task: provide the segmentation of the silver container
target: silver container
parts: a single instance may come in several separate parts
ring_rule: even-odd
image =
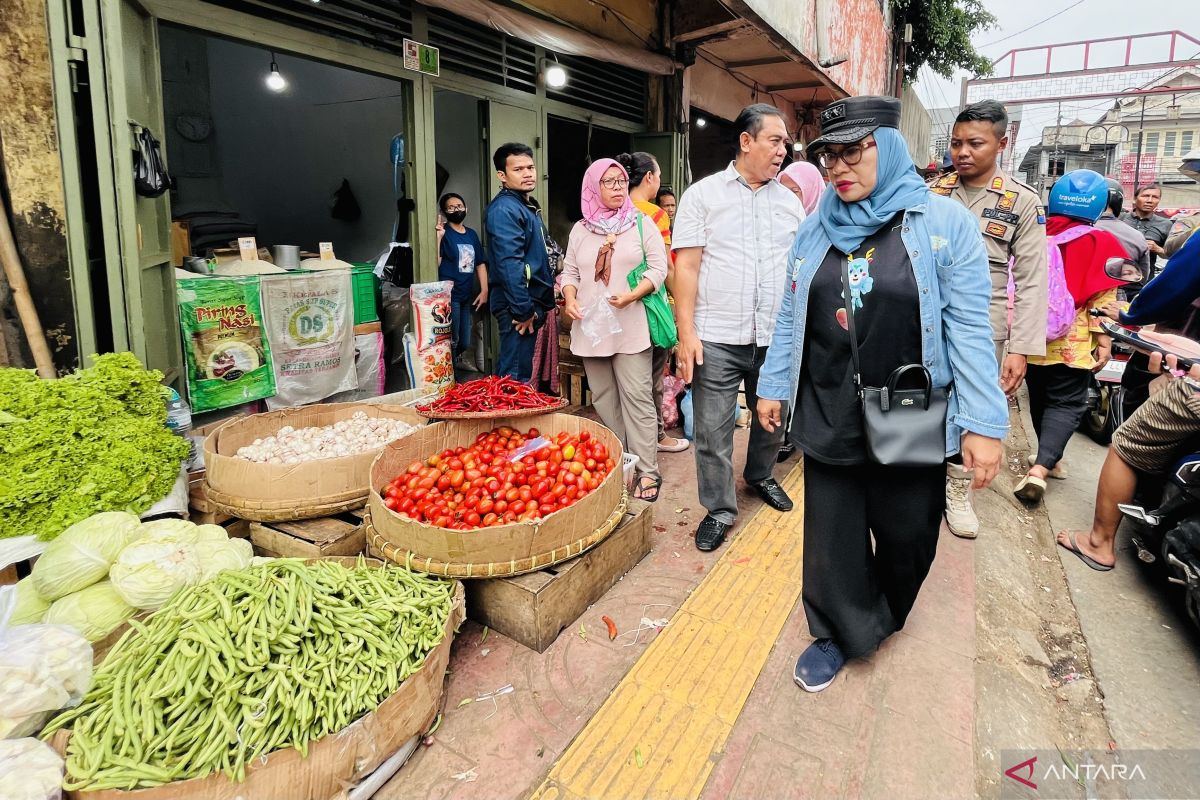
[[[208,260],[202,257],[187,256],[183,260],[183,268],[191,272],[205,275],[209,274]]]
[[[300,264],[300,247],[295,245],[275,245],[272,249],[272,253],[274,260],[276,266],[289,270],[294,270],[299,268]]]

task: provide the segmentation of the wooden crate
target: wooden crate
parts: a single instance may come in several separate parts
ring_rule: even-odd
[[[564,628],[572,624],[650,551],[653,514],[649,504],[631,498],[625,518],[615,531],[599,545],[580,556],[543,571],[505,578],[466,581],[468,617],[481,623],[538,652],[544,652]]]
[[[272,557],[289,557],[316,558],[330,556],[355,556],[363,553],[366,547],[366,537],[362,519],[366,509],[357,509],[329,517],[289,522],[249,522],[249,533],[256,555]]]
[[[560,361],[559,365],[560,393],[568,401],[567,412],[592,405],[592,399],[583,366]]]

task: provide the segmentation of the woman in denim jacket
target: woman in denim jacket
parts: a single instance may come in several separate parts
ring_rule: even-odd
[[[847,658],[866,656],[903,625],[934,559],[944,505],[944,466],[894,467],[869,462],[850,353],[847,314],[854,314],[864,385],[881,387],[895,368],[917,362],[927,367],[935,387],[951,386],[945,449],[947,455],[962,451],[965,469],[974,471],[976,489],[986,486],[998,472],[1008,421],[1008,405],[997,381],[998,371],[989,323],[990,276],[977,220],[959,204],[929,192],[917,175],[899,131],[900,103],[892,98],[860,97],[837,102],[822,112],[822,136],[810,145],[828,171],[832,189],[800,228],[790,256],[790,272],[773,340],[759,380],[757,413],[767,431],[783,423],[783,403],[796,402],[789,438],[805,453],[805,495],[803,597],[809,628],[816,640],[799,658],[793,678],[808,692],[829,686]],[[843,265],[848,261],[849,286],[843,289]]]

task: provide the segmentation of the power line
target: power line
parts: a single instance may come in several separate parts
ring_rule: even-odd
[[[1021,30],[1009,35],[988,43],[977,46],[977,49],[989,47],[1011,39],[1040,26],[1053,19],[1082,4],[1086,0],[1076,0],[1075,2],[1048,17]]]

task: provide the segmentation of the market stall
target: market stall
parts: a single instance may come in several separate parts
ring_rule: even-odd
[[[145,798],[329,798],[395,771],[438,719],[453,633],[468,613],[540,651],[649,550],[650,513],[626,494],[630,462],[613,433],[590,419],[558,413],[564,401],[506,379],[486,378],[459,385],[441,395],[418,392],[379,401],[316,404],[240,416],[191,431],[207,470],[193,473],[209,510],[157,519],[139,518],[171,491],[192,449],[182,429],[167,426],[174,397],[129,354],[111,354],[73,376],[48,382],[22,370],[0,370],[0,436],[24,435],[30,444],[13,462],[32,476],[29,492],[0,497],[0,543],[18,534],[46,543],[16,584],[0,587],[0,762],[11,766],[32,800]],[[248,308],[207,312],[217,320],[248,320]]]

